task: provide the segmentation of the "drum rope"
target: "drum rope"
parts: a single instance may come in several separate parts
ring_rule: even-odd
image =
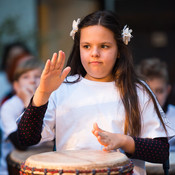
[[[76,175],[79,175],[79,170],[76,170]]]
[[[59,175],[62,175],[63,174],[63,170],[59,170]]]
[[[52,169],[48,170],[49,169],[39,168],[41,169],[34,167],[32,168],[25,165],[25,163],[22,163],[21,166],[20,175],[24,175],[30,172],[32,172],[32,174],[35,174],[35,172],[43,172],[44,175],[48,175],[46,174],[48,173],[52,174],[57,173],[61,175],[64,173],[76,173],[74,174],[78,175],[82,173],[92,173],[92,175],[94,175],[98,173],[105,173],[105,172],[109,175],[113,172],[117,172],[118,170],[119,175],[123,174],[128,175],[132,174],[133,170],[132,172],[134,166],[132,161],[131,161],[126,165],[122,166],[124,167],[119,166],[121,167],[107,168],[100,169],[86,170],[56,170]]]
[[[32,171],[32,175],[34,174],[35,168],[33,166]]]
[[[122,174],[124,170],[123,166],[119,171],[119,175],[123,175]]]
[[[44,169],[44,175],[47,175],[47,169]]]
[[[109,169],[108,167],[107,174],[108,175],[110,175],[111,171],[110,167]]]

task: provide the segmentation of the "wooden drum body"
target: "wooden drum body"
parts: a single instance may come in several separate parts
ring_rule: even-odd
[[[43,153],[31,156],[26,160],[24,164],[21,165],[21,174],[25,175],[34,174],[45,174],[49,175],[54,174],[54,175],[63,174],[128,174],[126,175],[132,174],[133,167],[133,163],[123,154],[119,152],[109,152],[90,150],[68,150],[70,151],[65,151],[53,152]]]

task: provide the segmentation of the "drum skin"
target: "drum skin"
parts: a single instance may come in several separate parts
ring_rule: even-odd
[[[55,175],[62,174],[66,175],[67,174],[122,174],[132,174],[133,166],[133,165],[132,161],[128,159],[125,155],[119,152],[108,152],[93,150],[66,150],[68,151],[48,152],[30,156],[21,167],[21,174],[45,174],[49,175],[53,174]]]

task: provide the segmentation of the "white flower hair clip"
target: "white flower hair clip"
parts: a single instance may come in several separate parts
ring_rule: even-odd
[[[122,35],[123,39],[123,41],[127,46],[128,44],[128,43],[130,40],[130,38],[134,37],[131,35],[132,29],[129,29],[129,26],[128,28],[126,24],[123,29]]]
[[[76,22],[76,20],[73,21],[72,26],[72,32],[71,30],[70,35],[73,39],[74,40],[75,33],[78,31],[78,25],[80,22],[80,18],[78,18]]]

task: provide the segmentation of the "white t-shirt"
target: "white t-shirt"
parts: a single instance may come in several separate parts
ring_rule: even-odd
[[[23,103],[21,99],[15,95],[14,96],[6,101],[2,106],[0,110],[0,114],[1,118],[0,117],[2,132],[2,139],[1,148],[1,152],[0,167],[0,175],[8,175],[8,173],[6,161],[6,157],[14,148],[13,144],[12,144],[8,138],[9,135],[17,130],[17,127],[16,120],[18,117],[23,111],[24,107]]]
[[[124,127],[125,113],[123,105],[118,91],[116,87],[114,82],[100,82],[92,81],[82,78],[80,82],[71,84],[69,83],[63,83],[57,90],[53,92],[49,100],[48,108],[45,115],[44,119],[42,135],[42,141],[48,141],[54,138],[56,132],[56,150],[76,150],[83,149],[100,150],[103,148],[99,143],[96,138],[91,131],[93,127],[93,123],[95,122],[104,130],[114,133],[124,133]],[[167,137],[157,115],[154,109],[154,106],[148,95],[141,86],[137,90],[138,95],[140,104],[142,121],[142,128],[140,137],[144,138]],[[140,160],[133,160],[135,165],[134,170],[134,174],[142,175],[146,174],[145,169],[145,162]],[[76,76],[67,78],[71,81],[74,80]],[[164,115],[163,111],[158,104],[161,114]]]

